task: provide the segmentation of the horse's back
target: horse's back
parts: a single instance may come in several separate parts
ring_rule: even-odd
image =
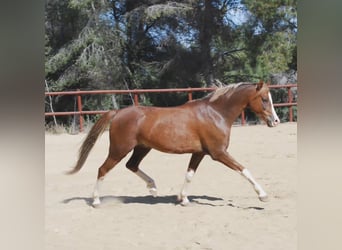
[[[155,107],[133,106],[120,110],[113,120],[111,127],[112,134],[123,143],[123,140],[129,138],[130,140],[135,139],[137,144],[144,145],[148,147],[154,148],[160,151],[172,153],[187,153],[200,151],[202,150],[198,130],[198,123],[196,120],[196,112],[188,105],[182,105],[182,106],[166,108]]]

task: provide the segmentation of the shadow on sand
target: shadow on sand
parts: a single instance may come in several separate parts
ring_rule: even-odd
[[[151,205],[156,204],[172,204],[176,205],[180,203],[178,201],[176,195],[161,196],[155,197],[150,195],[142,196],[113,196],[109,195],[107,196],[103,196],[100,198],[102,203],[107,203],[112,201],[121,203],[126,204],[133,204],[131,203],[140,204],[147,204]],[[212,204],[207,202],[200,201],[198,200],[215,201],[222,201],[222,198],[212,197],[204,195],[200,196],[188,196],[189,200],[193,203],[200,204],[204,205],[217,206],[216,204]],[[92,197],[75,197],[63,200],[62,203],[66,204],[70,202],[75,201],[84,200],[88,206],[92,206],[92,201],[93,201]]]
[[[160,204],[169,204],[178,205],[180,204],[177,199],[177,195],[171,195],[154,197],[150,195],[142,196],[117,196],[107,195],[100,198],[102,203],[109,203],[114,202],[112,203],[135,204],[145,204],[149,205]],[[188,196],[191,204],[195,204],[211,206],[215,207],[220,206],[228,206],[240,209],[247,209],[262,210],[265,208],[259,207],[243,207],[232,204],[230,199],[230,203],[222,203],[223,199],[221,198],[204,195],[199,196],[193,195]],[[93,198],[91,197],[72,197],[74,198],[65,199],[61,202],[65,204],[75,201],[84,201],[88,206],[92,206]],[[222,201],[219,203],[214,203],[217,201]]]

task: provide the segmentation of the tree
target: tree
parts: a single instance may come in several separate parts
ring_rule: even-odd
[[[288,1],[279,0],[268,2],[245,0],[187,0],[183,1],[149,0],[138,1],[132,0],[109,0],[105,1],[81,0],[66,0],[62,1],[48,0],[46,4],[46,25],[45,49],[46,61],[45,66],[47,83],[52,91],[82,89],[112,89],[193,87],[210,86],[215,78],[227,83],[234,82],[267,80],[274,74],[292,69],[296,71],[296,0]],[[132,104],[131,99],[119,98],[113,101],[115,97],[102,96],[97,98],[85,96],[85,109],[111,109],[116,102],[126,105]],[[171,94],[167,95],[145,95],[143,99],[146,104],[162,106],[177,105],[186,101],[186,95]],[[58,111],[74,109],[74,100],[69,97],[53,98],[54,109]],[[237,15],[241,20],[237,21]]]
[[[293,61],[296,61],[296,36],[297,32],[296,17],[296,0],[288,1],[280,0],[263,2],[261,1],[256,1],[246,0],[242,3],[246,6],[248,13],[248,19],[245,25],[244,32],[244,40],[248,48],[249,64],[250,70],[254,72],[257,76],[266,80],[269,79],[270,75],[275,73],[284,72],[290,69],[289,66],[296,66]]]

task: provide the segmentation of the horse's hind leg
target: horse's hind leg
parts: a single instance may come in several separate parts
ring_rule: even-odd
[[[181,205],[185,206],[186,205],[190,203],[187,197],[187,194],[188,188],[193,176],[195,173],[198,166],[205,155],[204,153],[194,153],[191,158],[185,178],[185,180],[180,194],[178,197],[179,202],[180,200]]]
[[[98,174],[96,183],[94,188],[93,197],[93,201],[92,205],[95,207],[99,205],[100,205],[100,201],[99,190],[106,174],[118,163],[119,163],[122,158],[113,158],[109,155],[107,158],[98,170]]]
[[[134,148],[134,149],[133,153],[126,165],[127,168],[136,174],[146,182],[148,188],[150,193],[155,197],[157,196],[157,189],[154,180],[141,170],[139,169],[139,165],[143,158],[150,152],[151,148],[146,147],[139,145]]]

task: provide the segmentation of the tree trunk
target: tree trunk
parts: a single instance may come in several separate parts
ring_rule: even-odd
[[[202,69],[204,74],[204,78],[206,86],[210,86],[214,78],[213,75],[213,62],[211,54],[211,43],[213,35],[214,13],[214,8],[211,0],[205,0],[204,7],[200,19],[199,26],[200,24],[199,31],[199,41],[201,52]]]
[[[54,113],[52,102],[52,99],[50,95],[49,98],[49,104],[51,112]],[[45,79],[45,84],[47,92],[50,92],[49,89],[48,85],[46,80]],[[53,118],[55,126],[57,127],[57,123],[55,115],[53,115]]]

